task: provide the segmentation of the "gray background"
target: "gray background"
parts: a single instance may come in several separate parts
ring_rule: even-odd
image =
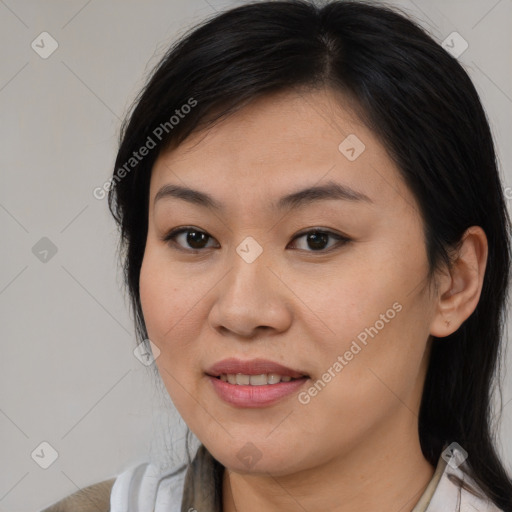
[[[2,440],[0,480],[0,511],[24,512],[41,508],[79,488],[116,475],[130,465],[151,458],[164,465],[164,441],[171,445],[173,464],[183,459],[182,442],[185,428],[162,386],[154,383],[150,370],[134,357],[135,339],[116,257],[117,233],[105,200],[94,199],[92,191],[109,179],[114,161],[120,122],[148,73],[171,42],[193,24],[224,8],[242,3],[199,0],[121,0],[26,1],[0,0],[1,65],[0,70],[0,204],[1,244],[0,293],[2,354],[0,378],[0,429]],[[504,187],[512,187],[512,0],[453,1],[423,1],[388,2],[405,8],[439,43],[456,30],[470,45],[459,58],[476,85],[489,118],[496,141]],[[504,386],[500,449],[508,468],[512,468],[512,381],[509,374]],[[56,51],[44,60],[30,45],[45,30],[59,43]],[[33,247],[46,236],[58,250],[55,255],[34,254]],[[40,444],[46,440],[58,453],[58,458],[46,470],[36,464],[51,452]],[[512,367],[509,349],[507,367]]]

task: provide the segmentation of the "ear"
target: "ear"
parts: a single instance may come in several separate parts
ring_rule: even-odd
[[[455,332],[466,319],[470,316],[477,306],[480,296],[487,262],[488,248],[487,238],[481,226],[472,226],[465,231],[462,237],[462,243],[453,263],[452,268],[438,279],[439,285],[439,294],[430,326],[430,334],[437,337],[445,337]]]

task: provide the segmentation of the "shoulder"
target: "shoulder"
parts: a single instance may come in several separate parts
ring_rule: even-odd
[[[165,510],[169,512],[180,512],[186,471],[186,464],[164,470],[151,463],[142,463],[128,469],[117,477],[111,492],[110,503],[111,507],[110,512],[125,512],[129,510]]]
[[[440,512],[462,510],[460,511],[468,510],[482,512],[504,512],[496,507],[474,480],[469,476],[470,472],[466,462],[460,463],[463,459],[460,453],[455,452],[445,466],[441,477],[426,512]]]
[[[149,462],[145,462],[131,466],[116,477],[102,481],[81,489],[40,511],[41,512],[125,512],[129,510],[153,510],[154,505],[163,506],[165,510],[180,512],[186,470],[186,465],[175,467],[170,470],[162,470]]]
[[[458,502],[462,508],[462,510],[473,510],[483,512],[505,512],[496,506],[472,478],[465,472],[458,470],[460,471],[449,471],[447,474],[447,480],[449,480],[453,488],[455,488],[458,496]]]
[[[116,480],[116,477],[101,481],[81,489],[69,495],[41,511],[42,512],[110,512],[110,497],[112,488]]]

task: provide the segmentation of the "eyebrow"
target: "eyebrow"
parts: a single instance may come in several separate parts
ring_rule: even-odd
[[[297,209],[321,200],[343,200],[357,202],[363,202],[374,203],[366,194],[334,181],[329,181],[325,184],[320,186],[312,186],[289,194],[280,198],[277,202],[272,203],[271,207],[276,210],[291,209]],[[172,184],[168,184],[161,187],[155,196],[154,203],[161,199],[170,197],[180,199],[197,205],[216,210],[224,210],[224,205],[206,193],[186,187]]]

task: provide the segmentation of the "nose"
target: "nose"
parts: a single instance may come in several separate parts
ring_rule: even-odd
[[[292,322],[291,300],[292,292],[280,279],[277,265],[267,255],[264,250],[253,262],[241,256],[234,250],[227,260],[230,269],[215,289],[216,296],[209,315],[209,321],[211,326],[222,335],[248,339],[286,331]]]

